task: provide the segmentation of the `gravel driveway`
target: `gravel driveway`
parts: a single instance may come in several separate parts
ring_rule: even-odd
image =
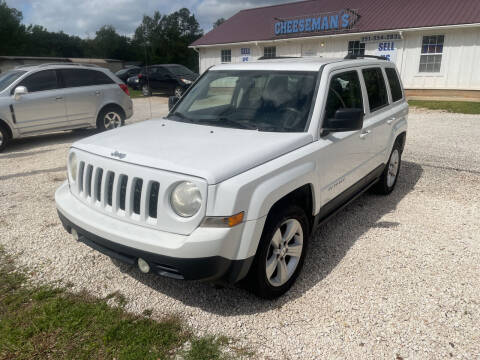
[[[128,300],[127,309],[136,312],[151,308],[155,317],[178,312],[199,333],[222,333],[236,338],[257,352],[259,358],[272,359],[348,358],[353,359],[399,359],[480,358],[480,145],[480,117],[418,110],[411,112],[408,138],[399,181],[393,194],[387,198],[366,194],[348,207],[314,235],[302,275],[287,295],[273,302],[262,301],[239,288],[214,289],[210,284],[183,282],[139,273],[136,269],[120,264],[72,239],[61,226],[55,211],[54,191],[66,177],[65,163],[68,147],[74,141],[93,132],[64,133],[19,140],[0,156],[0,244],[18,256],[18,264],[28,266],[34,278],[43,281],[59,280],[71,284],[74,290],[86,289],[97,297],[120,291]],[[166,98],[153,98],[151,103],[146,99],[135,99],[136,121],[150,117],[150,104],[154,117],[166,112]]]

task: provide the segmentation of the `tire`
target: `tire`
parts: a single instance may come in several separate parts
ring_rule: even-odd
[[[141,88],[142,92],[142,95],[146,97],[151,96],[152,94],[151,88],[146,84],[144,84],[144,86],[143,84]]]
[[[402,149],[398,140],[394,145],[387,164],[377,184],[373,187],[373,191],[378,194],[387,195],[391,193],[394,189],[397,182],[400,171],[401,163]]]
[[[10,140],[10,136],[7,130],[1,125],[0,126],[0,152],[1,152],[7,147],[8,143]]]
[[[254,260],[247,276],[243,282],[246,288],[261,298],[272,299],[279,297],[289,290],[295,281],[299,274],[303,265],[308,246],[308,240],[310,232],[309,223],[304,210],[298,206],[285,204],[287,206],[281,211],[275,211],[268,216]],[[293,230],[290,231],[291,237],[287,235],[289,227]],[[287,239],[287,247],[281,244]],[[297,255],[289,257],[288,253]]]
[[[120,111],[117,107],[109,106],[101,110],[97,118],[97,129],[100,131],[104,131],[114,129],[123,126],[125,121],[125,117],[122,111]]]
[[[176,98],[180,98],[183,94],[184,90],[183,87],[179,86],[176,86],[174,90],[172,95],[178,97]]]

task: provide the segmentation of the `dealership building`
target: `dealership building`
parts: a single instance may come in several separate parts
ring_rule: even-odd
[[[283,57],[309,57],[342,58],[349,54],[383,56],[396,63],[409,96],[468,99],[480,101],[480,0],[449,1],[445,0],[409,0],[397,1],[371,0],[310,0],[244,10],[238,13],[190,45],[199,53],[199,67],[201,72],[216,64],[249,62],[260,58]]]

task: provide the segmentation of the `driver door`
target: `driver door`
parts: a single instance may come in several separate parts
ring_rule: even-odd
[[[343,132],[331,132],[321,136],[319,143],[321,148],[317,160],[322,171],[319,175],[322,186],[322,205],[333,199],[366,176],[368,173],[366,164],[369,158],[368,153],[370,149],[369,140],[367,129]],[[353,69],[334,72],[330,75],[327,99],[324,111],[324,118],[332,118],[337,110],[345,108],[364,108],[364,99],[359,71]]]
[[[34,73],[21,81],[17,86],[26,86],[28,93],[21,96],[19,100],[13,99],[12,105],[15,115],[17,128],[22,134],[35,133],[46,131],[67,126],[67,118],[65,102],[63,90],[59,88],[56,70],[43,70]]]

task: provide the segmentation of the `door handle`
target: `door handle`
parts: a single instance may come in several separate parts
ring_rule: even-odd
[[[360,138],[363,139],[367,137],[371,132],[371,130],[365,130],[367,131],[363,131],[360,135]]]
[[[391,118],[386,121],[389,125],[393,123],[396,119],[397,118],[393,117]]]
[[[61,96],[57,96],[55,99],[56,101],[63,100],[63,97]]]
[[[100,95],[101,93],[98,89],[96,92],[95,90],[95,95]]]

